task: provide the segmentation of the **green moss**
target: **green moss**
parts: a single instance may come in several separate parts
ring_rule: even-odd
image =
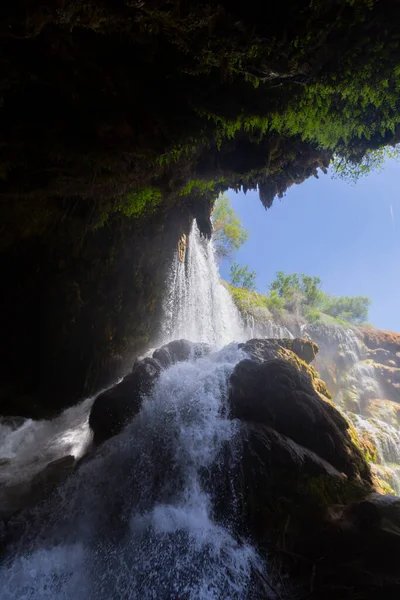
[[[306,318],[309,323],[314,323],[319,322],[322,320],[322,316],[320,311],[316,309],[308,309],[305,315]]]
[[[160,190],[154,187],[145,187],[129,192],[123,200],[121,200],[117,210],[118,210],[128,217],[138,218],[149,212],[152,212],[159,204],[162,196]]]
[[[213,192],[217,185],[224,182],[223,178],[215,181],[207,181],[198,179],[194,180],[190,180],[184,188],[179,191],[179,196],[185,196],[191,194],[194,190],[198,194],[203,195],[208,192]]]
[[[378,453],[375,445],[372,440],[367,433],[359,435],[353,425],[349,424],[348,431],[352,442],[358,449],[361,453],[364,459],[369,463],[375,464],[377,461]]]
[[[395,491],[389,483],[384,480],[380,478],[377,478],[377,482],[379,486],[384,494],[396,495],[396,493]]]
[[[257,292],[248,290],[244,288],[237,288],[230,285],[226,284],[227,289],[229,290],[235,303],[241,312],[247,313],[253,308],[260,307],[264,308],[268,308],[268,301],[267,297]]]

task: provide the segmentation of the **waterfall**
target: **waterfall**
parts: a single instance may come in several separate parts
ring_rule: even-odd
[[[229,293],[220,280],[212,241],[201,237],[196,221],[194,221],[188,240],[186,252],[183,261],[177,251],[172,268],[168,286],[167,296],[164,303],[164,311],[165,315],[162,328],[162,339],[163,343],[176,339],[185,339],[197,342],[207,342],[213,347],[219,348],[233,341],[243,341],[246,337],[239,313]]]
[[[238,425],[228,417],[227,398],[229,377],[237,363],[244,357],[236,342],[249,337],[294,337],[298,332],[270,319],[260,325],[252,316],[243,321],[229,293],[220,281],[212,243],[202,238],[194,221],[184,259],[177,253],[173,264],[164,306],[163,342],[181,338],[210,344],[214,350],[206,356],[173,365],[162,371],[150,395],[144,399],[140,412],[122,432],[85,457],[78,467],[52,495],[36,506],[12,518],[12,532],[18,533],[8,544],[0,566],[1,599],[62,600],[107,600],[111,598],[153,600],[250,600],[261,597],[254,581],[254,572],[263,573],[267,569],[250,542],[233,534],[239,516],[232,478],[240,450]],[[91,443],[87,416],[93,401],[89,398],[51,421],[27,421],[0,425],[0,504],[23,486],[52,460],[70,454],[79,460]],[[398,428],[366,415],[365,401],[380,394],[372,367],[366,363],[362,347],[353,331],[331,326],[325,331],[320,355],[322,362],[331,360],[334,353],[344,372],[334,399],[352,420],[359,433],[371,437],[377,448],[382,478],[388,471],[391,483],[400,493],[400,470],[391,463],[399,463],[400,434]],[[319,342],[317,330],[303,326],[301,332]],[[221,501],[223,505],[223,522],[216,517]],[[350,411],[346,392],[350,392],[354,401]]]
[[[218,352],[196,360],[174,365],[162,372],[154,390],[131,425],[120,435],[106,443],[64,483],[48,501],[19,518],[28,520],[24,534],[8,551],[8,555],[0,569],[0,584],[3,599],[28,598],[35,600],[107,600],[111,598],[168,600],[179,599],[195,600],[252,598],[251,583],[253,570],[263,568],[255,550],[245,541],[236,539],[232,533],[236,502],[230,492],[225,504],[223,525],[214,520],[215,475],[227,450],[231,468],[236,460],[236,424],[227,418],[227,378],[243,355],[236,345],[231,345]]]
[[[13,519],[13,529],[21,532],[7,548],[7,554],[0,567],[1,599],[28,598],[35,600],[106,600],[110,598],[154,600],[209,600],[224,598],[238,600],[255,598],[253,574],[266,569],[253,547],[233,534],[237,513],[232,480],[224,506],[224,523],[215,520],[216,500],[221,501],[217,472],[222,472],[229,482],[239,452],[237,424],[227,417],[227,381],[234,367],[244,356],[234,342],[245,338],[245,329],[229,293],[220,281],[211,242],[201,238],[194,221],[183,263],[175,256],[165,306],[163,341],[180,338],[209,343],[216,351],[203,357],[176,364],[162,371],[150,396],[145,399],[139,413],[122,433],[105,443],[93,455],[89,454],[52,496],[31,510],[27,509]],[[69,454],[79,458],[90,443],[88,415],[93,399],[65,411],[54,421],[26,421],[16,427],[0,426],[0,479],[5,484],[1,493],[12,498],[13,490],[24,485],[50,461]]]
[[[307,335],[319,344],[319,353],[317,357],[317,368],[321,370],[323,378],[327,380],[329,385],[329,371],[332,365],[336,365],[337,373],[336,389],[332,399],[342,411],[347,419],[353,424],[361,439],[373,444],[376,451],[376,462],[370,465],[372,470],[379,478],[388,483],[396,494],[400,494],[400,425],[391,417],[390,412],[385,415],[385,397],[377,378],[373,365],[366,358],[366,350],[355,333],[351,328],[344,328],[338,325],[316,325],[304,328]],[[371,400],[377,402],[382,406],[379,417],[370,407]]]

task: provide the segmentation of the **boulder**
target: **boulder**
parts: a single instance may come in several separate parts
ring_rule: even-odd
[[[134,363],[132,370],[121,382],[98,395],[94,402],[89,415],[89,425],[94,435],[93,440],[95,445],[99,445],[111,437],[119,433],[128,422],[139,412],[143,397],[149,394],[161,371],[161,365],[153,358],[145,358]]]
[[[347,421],[332,404],[322,398],[314,388],[311,378],[290,363],[280,359],[273,359],[260,364],[246,358],[236,366],[230,378],[230,410],[233,418],[268,426],[324,459],[340,472],[352,477],[359,475],[368,477],[369,471],[361,452],[352,442]]]
[[[314,360],[318,351],[318,345],[310,340],[299,338],[292,339],[288,338],[280,339],[252,339],[239,346],[254,360],[258,362],[263,362],[272,358],[279,358],[282,354],[282,350],[286,349],[297,355],[300,359],[309,364]]]
[[[229,400],[232,417],[238,419],[239,438],[236,462],[234,482],[239,514],[237,522],[242,524],[239,535],[250,536],[256,546],[268,552],[270,584],[285,597],[305,597],[315,600],[352,600],[356,597],[365,600],[400,597],[400,583],[398,567],[400,559],[400,498],[374,493],[374,482],[357,434],[342,415],[329,401],[316,391],[313,376],[291,359],[275,358],[272,344],[261,344],[259,340],[250,342],[254,358],[241,361],[231,374]],[[224,507],[231,496],[227,485],[225,494],[219,492],[218,518],[223,519]]]
[[[157,360],[163,368],[167,368],[173,364],[193,359],[199,358],[207,354],[211,351],[211,347],[205,343],[196,343],[183,339],[179,340],[175,340],[154,351],[153,355],[153,359]]]
[[[364,343],[369,350],[382,349],[386,350],[394,354],[400,352],[400,333],[397,333],[389,331],[376,329],[372,327],[361,327],[360,330],[363,336]]]

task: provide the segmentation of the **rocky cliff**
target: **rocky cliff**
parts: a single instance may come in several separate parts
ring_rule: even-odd
[[[372,469],[385,489],[391,489],[400,494],[400,334],[369,327],[341,324],[326,316],[320,321],[311,324],[304,319],[285,311],[274,316],[266,307],[245,303],[237,297],[236,299],[244,320],[252,335],[277,338],[299,336],[305,337],[318,345],[318,352],[315,356],[315,367],[326,384],[332,400],[355,427],[362,441],[368,449],[368,458]]]
[[[2,64],[0,102],[1,138],[0,142],[1,278],[5,292],[2,297],[1,391],[2,412],[20,410],[35,416],[92,392],[118,374],[122,356],[145,347],[156,325],[168,259],[193,215],[205,236],[210,234],[209,214],[213,199],[225,188],[258,189],[266,208],[289,187],[327,168],[333,153],[357,162],[367,150],[398,141],[399,131],[397,46],[399,37],[398,7],[388,0],[377,2],[282,2],[273,9],[266,3],[131,1],[77,2],[73,0],[46,0],[42,2],[4,2],[1,8],[0,37]]]

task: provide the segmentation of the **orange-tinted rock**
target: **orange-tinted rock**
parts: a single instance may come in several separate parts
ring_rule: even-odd
[[[364,342],[367,347],[373,350],[382,348],[383,349],[388,350],[393,353],[400,352],[400,333],[397,333],[385,330],[381,330],[373,328],[368,328],[364,327],[359,329],[362,333]]]

